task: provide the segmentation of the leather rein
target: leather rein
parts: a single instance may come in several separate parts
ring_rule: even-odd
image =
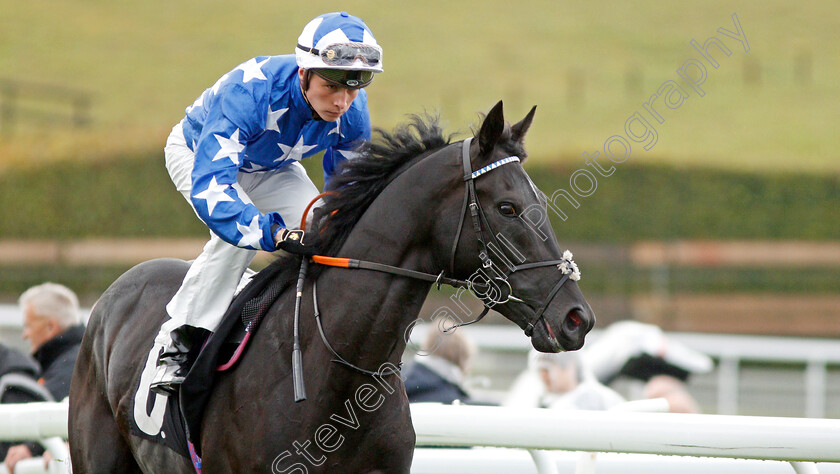
[[[475,180],[482,175],[508,163],[520,162],[519,157],[513,156],[501,159],[476,171],[472,170],[470,155],[471,137],[462,143],[462,161],[464,173],[465,193],[459,225],[452,247],[449,266],[450,273],[454,273],[455,260],[459,241],[465,224],[467,212],[471,217],[474,232],[482,250],[479,254],[484,270],[493,266],[490,256],[490,243],[501,249],[477,198],[475,187]],[[559,266],[571,259],[563,259],[516,265],[509,268],[509,272],[503,277],[496,277],[495,280],[507,286],[508,292],[506,299],[502,301],[487,301],[486,296],[480,298],[484,304],[484,310],[473,320],[448,327],[445,332],[481,321],[495,304],[505,304],[511,301],[527,305],[535,310],[535,314],[524,330],[526,336],[530,337],[536,324],[558,292],[571,277],[572,272],[565,273],[552,289],[545,300],[538,306],[515,296],[507,279],[510,275],[518,271],[551,266]],[[355,259],[315,255],[310,258],[317,264],[341,268],[377,271],[434,283],[438,288],[443,284],[457,288],[475,289],[478,285],[469,280],[462,280],[444,276],[446,269],[437,275],[369,261]],[[317,301],[317,286],[313,285],[313,299],[315,315],[320,335],[324,343],[336,358],[333,362],[339,363],[358,372],[372,376],[390,375],[394,370],[384,373],[367,370],[349,363],[334,350],[326,338],[321,321]],[[297,335],[299,306],[302,295],[302,280],[305,276],[308,260],[303,258],[299,277],[295,319],[295,346],[293,358],[293,369],[300,357]]]

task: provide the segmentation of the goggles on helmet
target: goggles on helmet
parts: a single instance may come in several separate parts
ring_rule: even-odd
[[[335,43],[319,50],[315,48],[306,47],[298,44],[297,48],[315,55],[320,56],[321,60],[328,66],[343,67],[347,67],[351,66],[359,59],[364,65],[372,67],[380,67],[382,58],[382,53],[381,49],[374,46],[357,43]]]

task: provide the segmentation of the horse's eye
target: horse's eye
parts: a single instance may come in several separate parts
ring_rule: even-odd
[[[517,211],[514,205],[508,202],[503,202],[498,205],[498,208],[501,214],[510,217],[517,217]]]

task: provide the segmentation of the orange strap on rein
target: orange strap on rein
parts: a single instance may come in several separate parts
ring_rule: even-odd
[[[329,266],[345,268],[349,268],[349,263],[350,259],[346,258],[330,257],[318,255],[314,255],[311,257],[314,262],[322,265]]]

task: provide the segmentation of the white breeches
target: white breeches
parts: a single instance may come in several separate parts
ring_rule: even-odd
[[[164,323],[155,342],[168,345],[170,341],[170,331],[185,324],[214,331],[233,298],[243,275],[256,254],[256,250],[244,249],[225,242],[211,231],[209,240],[201,253],[191,265],[180,288],[166,307],[170,319]],[[306,207],[318,194],[318,190],[309,178],[301,163],[293,163],[280,170],[251,173],[238,173],[236,185],[239,196],[246,196],[262,213],[278,212],[289,228],[297,228]],[[172,129],[165,148],[166,167],[177,189],[192,206],[190,195],[192,184],[191,175],[196,155],[186,146],[181,123]]]

